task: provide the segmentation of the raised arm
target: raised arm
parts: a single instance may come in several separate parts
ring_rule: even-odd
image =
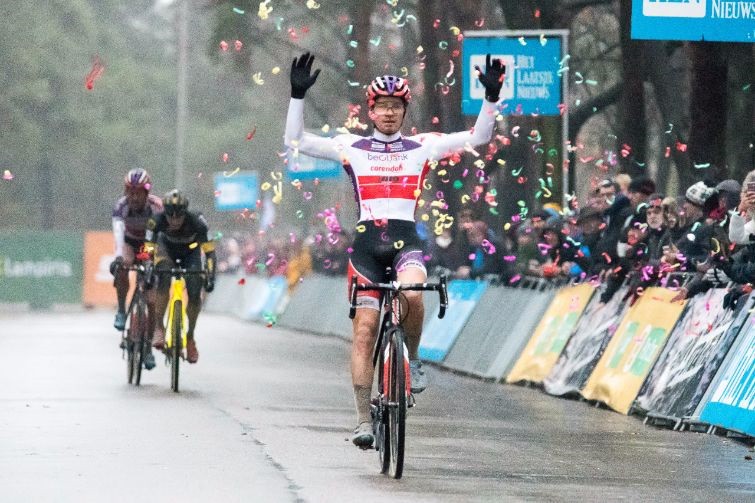
[[[489,53],[486,58],[486,69],[484,73],[479,67],[475,67],[478,72],[478,78],[486,89],[484,101],[475,124],[472,130],[443,135],[434,135],[432,140],[433,146],[432,150],[434,159],[444,157],[451,153],[467,147],[469,148],[484,144],[491,140],[495,126],[495,120],[497,113],[496,107],[505,75],[505,67],[499,58],[491,61],[491,56]]]
[[[315,82],[320,72],[320,68],[311,73],[314,57],[307,52],[298,58],[293,59],[290,76],[291,88],[291,98],[287,116],[284,143],[289,148],[294,149],[295,153],[299,152],[310,156],[335,160],[340,159],[337,149],[338,144],[333,140],[304,132],[304,120],[303,116],[304,104],[303,100],[307,91]]]

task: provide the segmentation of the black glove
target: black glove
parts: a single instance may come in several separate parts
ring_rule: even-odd
[[[491,62],[491,54],[486,54],[486,68],[484,74],[476,64],[475,69],[479,72],[478,79],[482,83],[486,90],[485,95],[486,100],[493,102],[498,101],[504,78],[506,69],[501,60],[497,58]]]
[[[317,69],[311,76],[310,74],[314,58],[308,51],[298,58],[294,58],[291,69],[290,79],[291,83],[291,94],[292,98],[303,99],[307,90],[314,84],[321,70]]]
[[[111,275],[115,276],[116,274],[123,265],[124,261],[124,258],[120,256],[117,256],[111,263],[109,267],[109,272],[110,270]]]
[[[214,289],[215,283],[215,275],[213,274],[209,274],[211,275],[208,275],[205,281],[205,290],[207,293],[211,293]]]

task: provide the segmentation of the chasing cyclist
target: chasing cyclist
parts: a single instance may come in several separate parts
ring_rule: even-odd
[[[147,220],[155,214],[162,212],[163,206],[160,198],[150,194],[151,186],[151,179],[146,170],[139,168],[131,169],[126,175],[124,182],[124,194],[115,204],[112,215],[112,226],[115,243],[115,258],[110,267],[110,271],[114,276],[114,284],[116,289],[118,306],[113,327],[120,331],[124,330],[126,322],[126,299],[129,288],[129,274],[127,268],[133,265],[143,248]],[[154,357],[150,351],[145,355],[144,364],[146,369],[151,370],[155,365]],[[150,325],[152,325],[154,301],[153,295],[147,295],[147,300],[149,307]]]
[[[496,107],[503,81],[505,68],[499,59],[492,61],[487,54],[485,74],[478,68],[478,77],[486,90],[486,98],[473,129],[452,134],[423,134],[405,137],[400,132],[411,97],[407,80],[389,75],[376,78],[367,88],[369,116],[375,126],[371,137],[346,134],[326,138],[304,132],[304,94],[315,83],[320,70],[311,73],[314,57],[307,53],[293,60],[290,77],[291,95],[286,124],[285,145],[296,152],[315,157],[340,161],[353,182],[359,214],[358,229],[350,258],[348,277],[357,276],[360,283],[386,282],[386,266],[395,271],[397,280],[403,283],[420,283],[426,281],[423,249],[415,228],[415,210],[430,162],[444,158],[464,148],[485,144],[491,140],[495,125]],[[364,449],[374,442],[370,412],[370,402],[373,377],[372,353],[379,321],[379,292],[360,292],[357,303],[357,312],[353,322],[353,340],[351,358],[351,372],[358,423],[351,440],[354,444]],[[426,379],[418,355],[424,312],[421,292],[404,292],[408,306],[404,323],[410,359],[412,392],[419,393],[426,388]]]
[[[176,260],[181,260],[181,267],[191,270],[198,270],[202,268],[202,252],[206,253],[206,275],[204,281],[204,289],[209,293],[214,289],[216,260],[213,242],[208,239],[208,225],[202,214],[188,211],[188,199],[181,191],[174,189],[165,195],[162,202],[165,211],[148,220],[147,225],[145,249],[154,256],[154,267],[157,278],[156,287],[155,315],[156,321],[153,338],[153,347],[162,351],[165,343],[165,331],[163,320],[167,308],[171,278],[170,269],[176,265]],[[187,315],[188,319],[186,358],[189,363],[197,363],[199,355],[197,349],[194,334],[196,323],[201,307],[202,275],[187,275],[186,286],[188,293]]]

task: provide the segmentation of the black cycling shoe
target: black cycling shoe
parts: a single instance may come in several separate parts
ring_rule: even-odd
[[[359,424],[355,429],[351,439],[353,444],[363,449],[369,449],[372,447],[374,440],[373,430],[371,422],[366,421]]]
[[[118,311],[116,314],[114,322],[114,327],[119,331],[123,331],[125,328],[126,321],[127,317],[125,312]]]

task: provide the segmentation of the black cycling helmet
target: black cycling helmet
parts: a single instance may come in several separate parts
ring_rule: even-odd
[[[181,215],[185,213],[188,207],[189,202],[185,195],[179,189],[173,189],[164,195],[163,200],[164,211],[168,215]]]

